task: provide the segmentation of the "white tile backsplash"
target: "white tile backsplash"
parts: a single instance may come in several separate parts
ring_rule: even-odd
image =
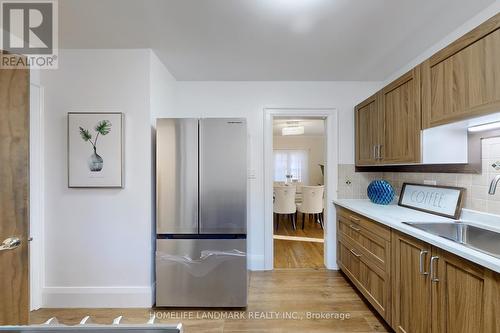
[[[435,181],[437,185],[462,187],[466,189],[466,194],[464,200],[464,208],[496,214],[500,214],[500,185],[495,195],[489,195],[488,190],[491,180],[498,174],[500,174],[500,167],[497,171],[492,165],[498,161],[500,165],[500,137],[487,139],[482,141],[482,163],[483,165],[481,174],[460,174],[438,173],[411,173],[381,172],[355,172],[355,166],[352,164],[343,164],[339,165],[339,182],[338,197],[342,199],[363,199],[367,198],[367,187],[372,180],[379,179],[384,179],[390,182],[395,189],[397,196],[401,191],[401,187],[404,182],[423,183],[426,181]]]

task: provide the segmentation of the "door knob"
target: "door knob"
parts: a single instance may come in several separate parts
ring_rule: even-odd
[[[9,250],[15,249],[21,245],[21,240],[17,237],[12,237],[5,239],[3,242],[0,246],[0,251]]]

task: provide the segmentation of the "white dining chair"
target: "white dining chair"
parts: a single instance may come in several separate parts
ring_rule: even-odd
[[[304,185],[304,183],[302,182],[294,182],[293,184],[295,185],[296,189],[296,203],[301,203],[302,201],[302,188]]]
[[[284,215],[288,216],[292,223],[293,229],[296,230],[296,205],[295,201],[296,189],[294,186],[275,186],[274,189],[274,196],[273,211],[277,218],[276,231],[279,227],[280,216]]]
[[[319,186],[302,186],[302,203],[297,204],[297,211],[302,214],[302,229],[304,229],[305,214],[312,214],[316,221],[319,221],[322,229],[324,228],[323,219],[324,199],[323,201],[324,193],[324,185]]]

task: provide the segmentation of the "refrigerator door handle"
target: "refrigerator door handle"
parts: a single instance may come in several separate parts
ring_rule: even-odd
[[[198,123],[198,229],[197,233],[200,234],[202,228],[200,227],[202,219],[203,197],[202,195],[203,191],[203,177],[201,171],[204,165],[202,157],[203,147],[202,137],[203,133],[203,122],[199,118]]]

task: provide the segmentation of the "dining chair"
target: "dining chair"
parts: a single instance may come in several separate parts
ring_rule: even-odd
[[[324,228],[323,219],[324,199],[323,201],[324,193],[324,185],[319,186],[302,186],[302,203],[297,204],[297,211],[302,213],[302,229],[304,229],[305,218],[305,214],[312,214],[316,221],[319,221],[322,229]]]
[[[274,195],[273,212],[277,218],[276,231],[279,227],[280,216],[285,215],[291,220],[292,224],[294,230],[296,230],[296,205],[295,201],[296,189],[294,186],[275,186],[274,189]]]
[[[298,182],[293,183],[296,188],[296,203],[301,203],[302,201],[302,187],[305,185],[303,184],[305,183],[301,182],[296,181]]]

